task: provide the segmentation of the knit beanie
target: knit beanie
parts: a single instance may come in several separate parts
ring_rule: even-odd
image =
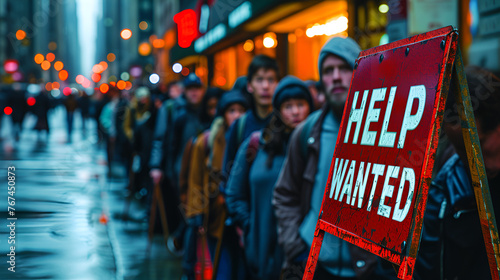
[[[341,37],[333,37],[325,43],[320,52],[318,62],[318,68],[321,77],[322,75],[322,65],[326,57],[331,54],[335,55],[339,57],[345,61],[353,70],[354,68],[355,62],[361,50],[359,46],[352,38],[348,37],[345,38]]]
[[[247,100],[239,90],[231,90],[223,94],[217,105],[217,111],[216,116],[223,116],[225,112],[232,104],[237,103],[241,105],[246,109],[250,108],[249,107],[249,104]]]
[[[282,103],[289,99],[293,98],[298,99],[305,99],[308,103],[312,111],[314,109],[313,104],[312,97],[306,85],[303,81],[292,75],[288,75],[282,79],[278,84],[275,91],[273,98],[273,107],[277,110],[279,110]]]

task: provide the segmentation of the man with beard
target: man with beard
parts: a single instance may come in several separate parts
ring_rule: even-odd
[[[303,274],[312,242],[325,189],[336,141],[353,71],[355,61],[361,49],[356,42],[350,38],[333,37],[323,46],[320,52],[318,62],[320,77],[324,89],[327,102],[323,107],[312,114],[296,129],[291,136],[288,154],[275,187],[273,202],[278,222],[278,240],[285,250],[286,269],[283,273],[283,279],[295,279]],[[379,258],[365,250],[327,233],[324,238],[321,252],[319,256],[314,279],[387,279],[378,273]]]

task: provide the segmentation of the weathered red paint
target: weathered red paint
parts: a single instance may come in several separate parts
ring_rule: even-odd
[[[452,27],[446,27],[361,52],[357,60],[357,67],[354,72],[340,128],[321,211],[323,214],[318,222],[319,229],[339,237],[401,266],[398,276],[403,279],[411,279],[420,240],[422,223],[432,171],[446,96],[457,45],[457,34]],[[397,147],[411,86],[421,86],[425,87],[425,101],[422,116],[416,128],[408,131],[402,148]],[[406,217],[400,221],[395,220],[394,212],[403,168],[413,169],[415,177],[414,193]],[[352,202],[360,162],[365,162],[365,172],[367,163],[385,165],[382,175],[378,179],[373,196],[371,208],[368,212],[368,203],[372,188],[374,177],[370,169],[361,207],[358,207],[358,193],[354,204],[346,203],[347,199]],[[336,161],[341,159],[349,160],[347,169],[356,161],[350,195],[341,196],[347,183],[345,176],[340,185],[340,189],[337,201],[335,193],[330,197]],[[368,127],[369,131],[377,132],[373,146],[361,145],[370,101],[374,98],[373,89],[387,88],[383,100],[375,102],[373,108],[380,109],[378,120],[371,123]],[[382,147],[378,145],[387,108],[390,90],[393,86],[397,86],[387,131],[396,133],[394,147]],[[355,108],[360,108],[364,90],[369,90],[364,111],[360,120],[358,141],[354,143],[356,123],[352,123],[347,143],[345,138],[355,94],[359,92]],[[382,191],[389,166],[399,167],[399,172],[394,172],[393,177],[388,179],[387,184],[394,186],[392,194],[385,197],[384,205],[391,206],[390,210],[378,213],[381,206]],[[313,267],[307,271],[304,279],[313,279],[309,272],[314,271],[319,251],[315,237],[313,254],[308,263],[308,268]],[[399,210],[404,206],[409,195],[409,183],[405,182],[402,193]],[[411,114],[416,114],[418,101],[411,106]],[[388,217],[380,214],[388,212]],[[345,175],[349,174],[346,169]]]

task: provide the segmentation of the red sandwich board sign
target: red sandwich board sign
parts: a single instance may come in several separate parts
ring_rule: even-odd
[[[448,91],[453,70],[459,78],[455,81],[461,90],[457,100],[467,102],[468,94],[460,52],[457,43],[458,32],[450,26],[363,51],[357,58],[335,148],[321,210],[304,278],[312,279],[325,231],[358,246],[400,266],[398,278],[411,280],[417,255],[428,190],[430,185],[435,154]],[[482,206],[482,224],[492,224],[482,228],[494,278],[498,280],[498,246],[492,246],[493,239],[498,245],[498,237],[485,176],[483,163],[469,99],[462,113],[462,120],[469,124],[469,131],[464,130],[465,143],[470,144],[475,150],[469,154],[469,162],[475,163],[475,184],[483,194],[478,200]]]

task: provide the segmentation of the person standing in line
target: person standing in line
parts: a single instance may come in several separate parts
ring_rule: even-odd
[[[293,76],[287,76],[281,80],[276,89],[273,99],[273,116],[268,126],[262,130],[254,132],[239,148],[228,182],[226,193],[228,209],[235,222],[244,230],[244,248],[248,272],[251,279],[266,280],[279,279],[284,257],[282,246],[277,246],[277,224],[272,205],[272,197],[275,183],[285,158],[287,144],[291,133],[298,124],[307,118],[313,107],[313,99],[304,82]]]
[[[261,129],[267,126],[272,116],[272,100],[276,86],[279,80],[279,69],[276,60],[264,55],[257,55],[252,60],[248,68],[247,79],[247,90],[253,97],[252,108],[247,112],[230,127],[227,143],[224,155],[222,174],[222,179],[220,188],[223,192],[226,186],[226,181],[230,173],[231,167],[239,147],[244,140],[253,132]]]
[[[198,136],[193,145],[191,153],[188,181],[186,214],[188,221],[188,229],[186,233],[186,242],[183,268],[188,279],[194,277],[194,263],[196,259],[196,236],[206,237],[212,261],[218,244],[221,248],[221,254],[217,276],[212,279],[234,279],[237,272],[232,265],[242,259],[238,256],[237,239],[233,230],[225,229],[226,206],[224,198],[218,190],[218,186],[220,182],[220,174],[226,141],[225,137],[231,124],[241,116],[249,107],[246,98],[238,91],[232,91],[224,93],[217,106],[217,115],[210,128]]]
[[[327,102],[321,109],[311,114],[305,122],[295,129],[291,137],[287,157],[274,190],[273,202],[278,223],[279,243],[284,247],[286,262],[286,269],[283,273],[283,279],[294,279],[302,276],[312,243],[332,159],[340,123],[348,93],[355,61],[360,51],[358,44],[351,38],[334,37],[325,43],[320,52],[318,62],[320,77],[324,89]],[[379,260],[376,256],[360,248],[330,234],[326,234],[324,238],[321,252],[319,256],[314,279],[385,279],[386,276],[378,273]]]

